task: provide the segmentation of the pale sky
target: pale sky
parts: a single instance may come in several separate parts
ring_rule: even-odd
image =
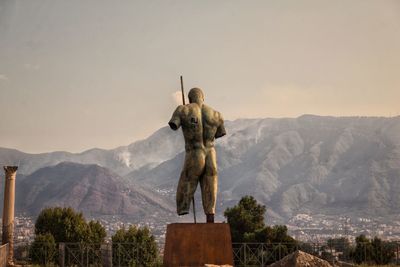
[[[379,0],[305,1],[253,1],[183,1],[21,0],[0,0],[0,146],[19,149],[28,152],[41,152],[59,150],[78,152],[95,147],[111,149],[144,138],[167,123],[176,105],[173,94],[180,89],[179,75],[183,74],[186,91],[195,86],[203,88],[207,103],[224,114],[225,119],[272,117],[295,117],[305,114],[344,116],[396,116],[400,114],[400,1]]]

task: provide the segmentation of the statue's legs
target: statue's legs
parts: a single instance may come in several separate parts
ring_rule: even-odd
[[[189,213],[191,202],[201,175],[202,175],[204,171],[206,154],[203,149],[195,149],[186,152],[185,158],[184,167],[181,173],[180,179],[178,185],[176,197],[177,207],[177,211],[178,215],[184,215]]]
[[[200,183],[202,194],[202,198],[203,208],[206,215],[214,215],[215,213],[216,200],[217,190],[218,182],[217,184],[218,176],[216,157],[216,152],[214,148],[208,148],[205,161],[205,169],[204,173],[200,179]]]

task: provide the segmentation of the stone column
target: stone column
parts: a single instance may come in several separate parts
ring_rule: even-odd
[[[9,252],[7,261],[8,265],[13,265],[14,241],[14,216],[15,194],[15,184],[16,174],[18,167],[16,166],[4,166],[5,174],[5,180],[4,197],[3,220],[3,228],[2,243],[4,244],[9,243]]]

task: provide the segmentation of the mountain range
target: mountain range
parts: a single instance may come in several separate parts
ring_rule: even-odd
[[[45,167],[40,169],[32,174],[17,180],[16,191],[17,200],[16,202],[17,210],[24,211],[34,215],[39,213],[42,208],[56,206],[69,206],[91,216],[102,215],[130,215],[134,214],[140,217],[150,216],[156,214],[170,214],[173,210],[173,206],[162,196],[154,193],[139,186],[133,186],[126,182],[123,178],[107,169],[98,165],[86,165],[68,162],[62,162],[55,166]]]
[[[226,207],[234,205],[243,195],[252,195],[260,202],[267,206],[268,215],[281,220],[286,220],[299,213],[318,214],[354,214],[386,216],[400,212],[400,117],[329,117],[305,115],[297,118],[268,119],[243,119],[225,122],[228,135],[216,141],[219,169],[219,187],[217,212],[221,214]],[[135,142],[129,145],[110,150],[94,149],[77,154],[65,152],[55,152],[39,154],[28,154],[12,149],[0,148],[0,163],[4,165],[16,164],[20,166],[17,185],[17,210],[36,214],[42,207],[54,205],[68,205],[91,214],[149,215],[173,213],[175,190],[183,162],[184,146],[182,134],[163,127],[146,139]]]

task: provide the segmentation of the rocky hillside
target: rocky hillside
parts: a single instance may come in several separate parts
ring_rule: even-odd
[[[42,208],[50,206],[70,206],[89,215],[134,215],[140,217],[157,214],[170,214],[174,209],[172,203],[156,194],[152,192],[126,182],[123,178],[105,168],[95,165],[83,165],[75,163],[64,162],[55,166],[42,168],[30,175],[25,177],[18,177],[16,196],[17,204],[17,212],[26,212],[34,215],[39,213]]]
[[[218,142],[218,158],[220,171],[219,204],[222,209],[235,203],[244,195],[249,194],[254,196],[268,207],[269,214],[277,217],[288,218],[297,213],[314,213],[339,214],[348,212],[375,215],[397,214],[400,210],[400,117],[390,118],[364,118],[360,117],[342,118],[310,116],[306,115],[295,119],[265,119],[236,121],[228,124],[228,135]],[[138,183],[174,192],[184,156],[180,153],[174,158],[164,162],[153,169],[138,169],[128,176]]]

